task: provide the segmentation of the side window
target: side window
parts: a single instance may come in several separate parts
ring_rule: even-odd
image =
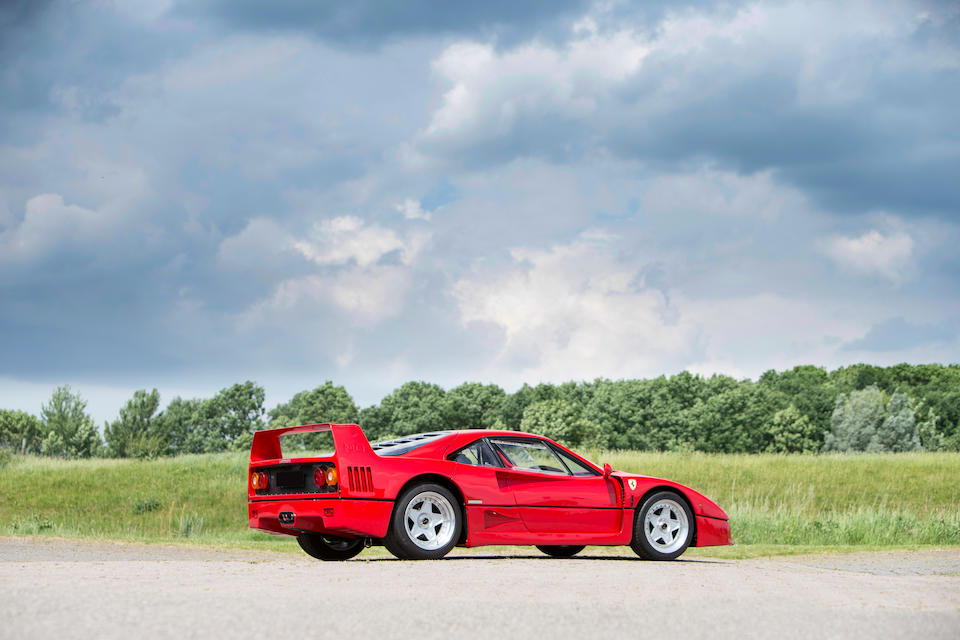
[[[449,455],[448,459],[464,464],[479,466],[490,466],[497,467],[501,466],[492,450],[483,440],[479,440]]]
[[[520,469],[568,475],[566,468],[553,451],[546,443],[538,440],[504,439],[495,439],[491,442],[501,451],[513,467]]]
[[[596,470],[588,466],[576,458],[561,449],[554,448],[554,452],[558,455],[572,474],[576,476],[592,476],[601,475]]]

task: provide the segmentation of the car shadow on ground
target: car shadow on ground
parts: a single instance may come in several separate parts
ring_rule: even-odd
[[[452,555],[439,559],[444,561],[515,560],[564,561],[608,561],[649,562],[638,557],[595,555],[582,555],[566,558],[556,558],[543,555],[520,555],[486,554],[484,555]],[[679,558],[670,562],[705,564],[726,564],[726,561],[703,559]],[[380,557],[357,558],[351,561],[367,562],[400,561],[400,559],[390,556],[382,556]]]

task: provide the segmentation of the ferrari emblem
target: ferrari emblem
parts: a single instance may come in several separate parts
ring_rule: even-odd
[[[628,484],[631,490],[635,490],[637,485],[637,481],[634,479],[628,479]]]

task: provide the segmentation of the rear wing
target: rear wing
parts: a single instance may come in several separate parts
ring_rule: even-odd
[[[250,461],[254,462],[274,460],[280,460],[284,458],[279,437],[285,434],[330,431],[334,441],[334,453],[339,457],[345,454],[352,460],[360,460],[377,457],[361,428],[355,424],[342,424],[320,423],[315,424],[273,429],[260,430],[254,433],[251,448]]]

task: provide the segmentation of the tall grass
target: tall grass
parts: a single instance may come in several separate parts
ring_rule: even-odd
[[[951,453],[796,455],[610,452],[592,452],[599,458],[622,470],[671,479],[693,487],[717,502],[730,515],[733,538],[738,544],[867,545],[960,544],[960,455]]]
[[[669,478],[693,487],[717,502],[729,513],[735,542],[742,545],[960,545],[960,453],[826,455],[822,456],[746,455],[717,455],[694,453],[592,452],[587,456],[621,470]],[[132,540],[169,541],[184,540],[245,546],[282,546],[291,542],[247,529],[245,500],[247,455],[230,453],[179,457],[147,461],[121,460],[66,461],[15,456],[0,472],[0,533],[72,536]]]
[[[9,533],[31,533],[28,525],[34,517],[49,525],[41,532],[55,535],[134,540],[176,540],[185,538],[205,542],[240,542],[266,540],[274,537],[247,529],[246,516],[246,474],[248,457],[241,453],[192,455],[146,461],[130,460],[97,460],[67,461],[47,458],[19,457],[0,471],[0,530]]]

